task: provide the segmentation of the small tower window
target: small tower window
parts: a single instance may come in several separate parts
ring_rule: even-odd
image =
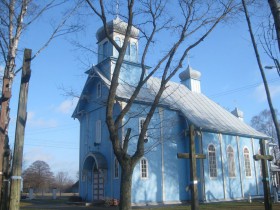
[[[140,162],[140,168],[141,178],[143,179],[147,179],[148,177],[148,162],[146,158],[142,158]]]
[[[101,82],[98,82],[97,85],[97,90],[96,88],[97,94],[97,98],[101,97],[102,91],[101,86]]]
[[[103,60],[107,58],[109,55],[109,44],[107,40],[105,43],[104,41],[103,48]]]
[[[115,41],[119,47],[120,45],[121,47],[121,39],[119,37],[115,37]]]
[[[137,47],[135,42],[132,42],[130,48],[131,46],[130,51],[131,60],[136,62],[137,60]]]
[[[129,41],[127,46],[125,55],[128,56],[130,55],[130,43]]]
[[[121,39],[119,37],[115,37],[115,41],[118,46],[121,46]],[[114,48],[114,56],[116,56],[116,58],[119,54],[115,47]]]
[[[100,63],[103,59],[103,45],[99,45],[98,50],[98,60]]]

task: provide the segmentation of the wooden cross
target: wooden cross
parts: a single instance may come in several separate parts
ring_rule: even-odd
[[[204,159],[207,157],[203,154],[196,154],[195,149],[195,134],[194,127],[195,126],[191,125],[189,131],[189,135],[190,139],[189,144],[190,142],[190,153],[177,153],[177,157],[179,158],[190,159],[191,171],[190,169],[191,173],[190,178],[192,186],[191,189],[191,209],[194,210],[198,210],[199,208],[198,188],[197,187],[198,182],[197,177],[196,168],[196,159]]]
[[[253,156],[255,161],[257,161],[261,160],[262,170],[263,180],[264,196],[264,200],[265,210],[272,210],[272,205],[270,191],[270,186],[269,181],[268,170],[267,161],[271,161],[273,160],[273,156],[269,155],[265,155],[265,142],[264,140],[260,140],[260,143],[261,155],[259,154]]]

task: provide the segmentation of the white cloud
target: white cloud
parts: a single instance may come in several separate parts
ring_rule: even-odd
[[[56,109],[57,112],[65,114],[69,114],[72,113],[78,101],[78,100],[79,99],[75,98],[72,100],[66,100],[61,103]]]
[[[280,86],[278,86],[274,85],[276,86],[272,86],[271,85],[270,90],[272,97],[275,97],[280,96]]]
[[[257,99],[259,102],[263,102],[267,100],[267,98],[265,90],[263,83],[262,85],[259,85],[255,90],[255,94],[254,94]],[[277,97],[280,96],[280,85],[271,85],[269,86],[270,94],[272,99]]]
[[[27,124],[32,127],[38,127],[42,128],[43,126],[43,128],[48,127],[56,127],[58,123],[57,122],[56,120],[52,119],[48,119],[48,120],[40,118],[36,118],[35,113],[36,112],[28,112],[27,119]]]

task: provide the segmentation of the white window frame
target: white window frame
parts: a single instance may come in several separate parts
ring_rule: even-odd
[[[101,137],[102,137],[101,135],[102,131],[101,124],[101,120],[97,120],[95,123],[95,142],[96,144],[100,144],[101,142]]]
[[[140,175],[141,179],[148,179],[148,160],[146,158],[142,158],[140,161]]]
[[[99,98],[102,96],[102,87],[101,82],[98,82],[96,86],[96,97]]]
[[[217,178],[217,162],[216,149],[214,145],[213,144],[209,144],[211,145],[208,145],[208,156],[209,172],[209,177],[212,178]],[[210,151],[210,147],[212,147],[215,149]]]
[[[245,177],[247,178],[252,177],[252,171],[250,157],[250,150],[246,147],[243,148],[244,165],[244,169]],[[244,151],[247,150],[246,152]]]
[[[114,159],[114,179],[118,179],[119,177],[119,163],[116,157]]]
[[[228,172],[228,176],[231,178],[235,178],[236,176],[235,160],[234,154],[234,150],[232,146],[230,144],[227,148],[227,152],[226,150],[227,156]]]

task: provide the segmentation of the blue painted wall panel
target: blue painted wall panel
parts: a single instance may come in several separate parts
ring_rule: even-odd
[[[253,149],[252,146],[251,139],[243,137],[240,137],[239,140],[240,156],[241,167],[241,171],[243,179],[243,184],[244,196],[247,197],[250,195],[257,195],[256,180],[255,174],[254,171]],[[250,160],[251,176],[246,176],[245,171],[245,165],[244,150],[246,147],[249,151],[250,155]]]
[[[206,159],[204,162],[204,168],[205,188],[205,199],[208,201],[213,201],[217,200],[224,199],[223,182],[222,172],[221,168],[222,166],[220,150],[220,146],[218,134],[203,132],[202,140],[203,142],[203,153],[206,154]],[[210,177],[209,166],[209,162],[208,147],[210,144],[214,145],[216,151],[217,171],[217,177]]]
[[[226,135],[222,135],[222,142],[223,142],[222,146],[224,165],[225,186],[226,199],[242,198],[242,194],[240,186],[241,182],[240,178],[240,174],[238,156],[238,149],[237,145],[236,136]],[[230,177],[229,170],[229,162],[227,152],[228,147],[229,149],[229,145],[233,150],[234,160],[235,176]]]

